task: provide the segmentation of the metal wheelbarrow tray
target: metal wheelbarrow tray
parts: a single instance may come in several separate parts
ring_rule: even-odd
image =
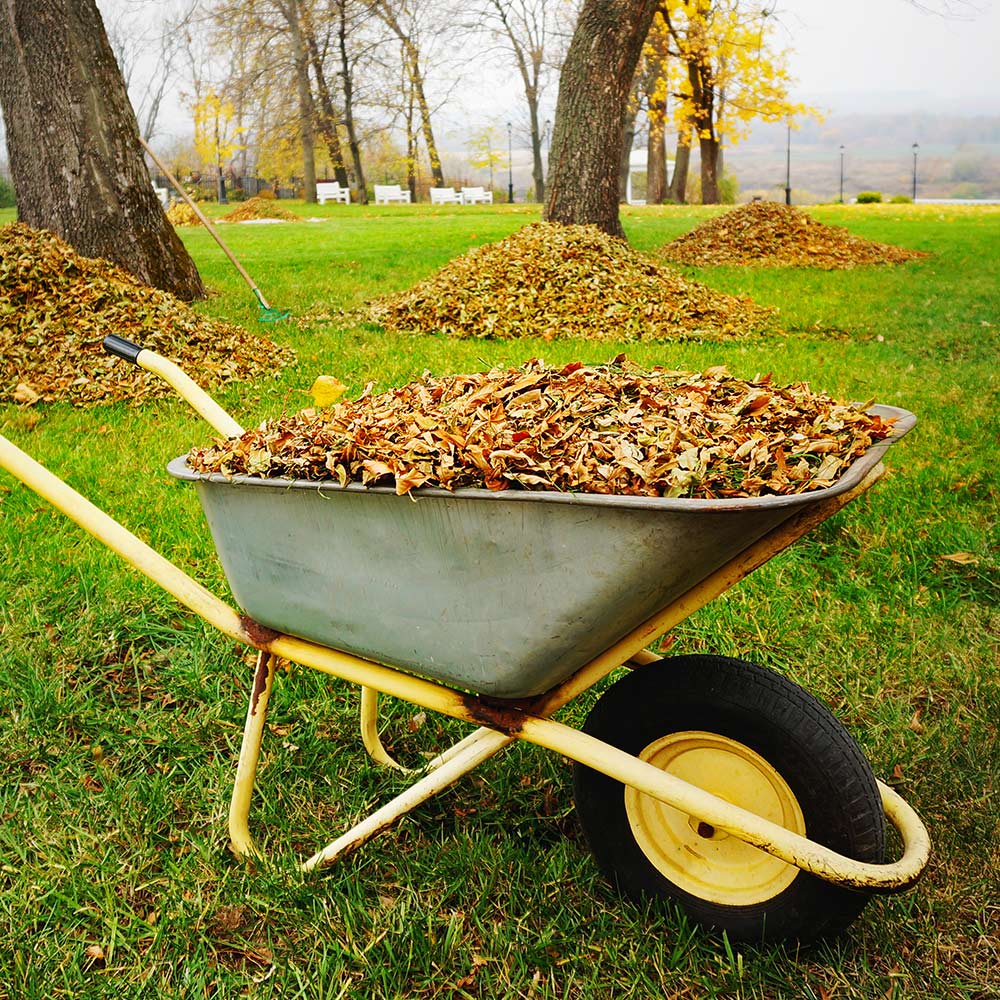
[[[522,699],[553,687],[793,514],[855,488],[879,462],[891,439],[874,445],[829,488],[794,495],[725,500],[669,499],[552,492],[420,489],[399,497],[392,488],[341,487],[335,483],[200,474],[190,471],[183,456],[169,463],[169,473],[195,484],[228,580],[238,604],[261,625],[489,696]],[[882,405],[873,411],[897,421],[896,440],[914,424],[912,413]]]
[[[871,448],[829,489],[783,497],[706,501],[522,492],[418,490],[411,498],[360,487],[196,475],[178,458],[168,467],[174,475],[195,483],[240,611],[231,608],[0,435],[0,464],[224,634],[258,649],[229,813],[231,845],[239,856],[262,857],[247,824],[278,660],[294,661],[361,686],[361,739],[375,761],[398,768],[378,739],[377,696],[387,694],[479,727],[427,764],[412,785],[302,863],[314,869],[358,846],[519,738],[554,751],[574,761],[574,798],[586,839],[608,880],[627,896],[672,898],[696,921],[739,940],[805,940],[834,934],[850,924],[873,892],[897,892],[914,885],[928,862],[931,842],[918,816],[892,789],[875,779],[859,747],[826,707],[782,676],[748,661],[708,655],[660,657],[646,647],[873,485],[884,472],[880,457],[916,420],[904,410],[877,406],[876,413],[897,419],[895,436]],[[106,349],[165,378],[220,434],[240,434],[242,427],[173,364],[120,338],[108,337]],[[554,713],[622,665],[632,667],[604,691],[580,732],[550,718]],[[902,849],[897,861],[885,861],[885,819],[901,834]]]

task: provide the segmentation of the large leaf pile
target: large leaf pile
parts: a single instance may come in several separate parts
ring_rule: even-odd
[[[303,222],[302,218],[279,204],[273,199],[266,199],[255,196],[242,203],[222,217],[220,221],[231,222],[237,222],[267,219],[298,222]]]
[[[638,368],[619,355],[610,365],[590,367],[577,363],[551,369],[535,359],[518,368],[439,378],[427,376],[395,389],[276,419],[238,436],[189,453],[189,465],[201,472],[392,485],[400,495],[418,486],[516,488],[647,496],[723,498],[796,493],[829,486],[848,463],[891,432],[891,422],[810,390],[806,384],[778,386],[767,376],[743,382],[717,367],[701,373]]]
[[[190,205],[183,201],[175,201],[167,211],[166,215],[171,224],[176,227],[189,226],[197,226],[202,225],[201,220],[195,211]]]
[[[132,275],[104,260],[82,257],[54,234],[17,223],[0,228],[0,398],[14,398],[22,402],[69,400],[79,405],[115,400],[140,401],[145,397],[166,395],[172,391],[158,378],[102,352],[102,340],[109,332],[120,335],[177,362],[206,387],[234,381],[250,381],[272,375],[295,359],[293,353],[234,325],[203,318],[171,294],[141,285]]]
[[[720,293],[685,278],[591,225],[530,224],[506,239],[471,250],[408,290],[370,303],[366,316],[390,330],[419,333],[443,332],[459,338],[576,338],[612,341],[659,339],[726,339],[748,336],[774,330],[774,313],[746,299]]]
[[[871,241],[852,234],[845,228],[822,223],[794,207],[766,201],[748,203],[702,223],[686,234],[668,243],[660,252],[671,261],[698,266],[731,265],[795,266],[835,269],[851,268],[860,265],[895,264],[929,256],[923,252]]]

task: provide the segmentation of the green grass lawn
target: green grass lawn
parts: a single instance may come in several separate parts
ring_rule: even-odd
[[[226,226],[223,236],[273,305],[293,311],[281,325],[257,326],[254,297],[204,229],[179,229],[213,294],[198,309],[245,325],[297,350],[299,363],[269,382],[226,388],[217,397],[244,425],[306,404],[316,374],[335,374],[354,391],[400,384],[428,369],[439,374],[527,360],[604,362],[623,349],[639,363],[698,369],[723,363],[741,378],[767,372],[842,396],[903,406],[919,416],[918,428],[888,453],[889,476],[839,515],[676,629],[671,653],[718,651],[775,666],[830,705],[886,779],[916,807],[930,827],[936,849],[924,880],[910,893],[875,899],[841,939],[810,950],[739,948],[710,939],[666,907],[638,908],[619,899],[600,878],[575,823],[568,762],[525,744],[514,746],[354,854],[317,874],[301,875],[293,864],[404,787],[408,781],[369,762],[357,734],[357,690],[301,668],[278,677],[251,821],[275,863],[245,866],[227,851],[226,813],[252,669],[247,653],[186,611],[11,477],[0,473],[0,865],[0,998],[111,997],[522,998],[983,998],[1000,996],[1000,696],[997,523],[1000,210],[933,206],[816,207],[812,214],[864,236],[929,251],[934,256],[906,266],[830,272],[730,268],[687,272],[713,286],[779,308],[785,334],[753,342],[606,344],[466,341],[385,334],[340,313],[382,292],[405,288],[471,247],[502,238],[538,216],[528,207],[301,207],[303,225]],[[194,492],[165,475],[166,462],[212,435],[182,401],[131,406],[0,408],[0,431],[215,592],[231,600]],[[468,727],[389,703],[383,740],[404,762],[416,762],[463,736]],[[622,219],[634,247],[651,251],[719,208],[628,208]],[[597,693],[589,692],[561,716],[579,726]]]

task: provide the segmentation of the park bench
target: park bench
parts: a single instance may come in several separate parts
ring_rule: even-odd
[[[375,201],[376,205],[394,203],[408,204],[411,200],[409,190],[405,191],[398,185],[374,185]]]
[[[430,190],[430,196],[431,204],[463,204],[463,199],[461,192],[449,187],[436,188],[432,187]]]
[[[464,204],[491,204],[493,201],[493,191],[484,191],[484,187],[462,187],[462,199]]]
[[[329,200],[346,204],[350,204],[350,193],[349,189],[341,187],[337,181],[324,181],[316,181],[317,197],[318,204],[324,204]]]
[[[165,210],[169,208],[169,193],[167,188],[163,187],[154,186],[154,191],[162,206]]]

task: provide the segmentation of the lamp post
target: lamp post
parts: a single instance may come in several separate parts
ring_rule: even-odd
[[[546,119],[544,126],[545,156],[545,176],[547,180],[548,168],[548,158],[551,140],[551,119]]]
[[[844,158],[845,154],[844,152],[845,148],[842,143],[840,146],[840,192],[839,201],[842,205],[844,201]]]
[[[912,145],[913,155],[912,195],[912,200],[916,203],[917,191],[917,167],[918,145],[915,141]]]
[[[786,205],[791,206],[790,160],[790,121],[787,125],[786,154],[786,174],[785,201]]]
[[[508,136],[508,203],[513,203],[514,199],[513,192],[512,169],[512,124],[508,120],[507,124]]]

